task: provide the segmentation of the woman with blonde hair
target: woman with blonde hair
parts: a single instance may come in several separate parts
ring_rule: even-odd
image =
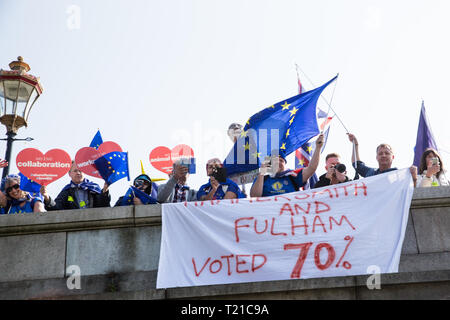
[[[42,198],[36,197],[31,196],[29,192],[24,191],[20,189],[20,175],[10,174],[3,179],[1,184],[0,201],[0,206],[4,208],[3,213],[8,214],[23,213],[42,212],[46,212],[43,202]]]
[[[418,171],[417,187],[445,186],[449,186],[449,182],[445,175],[445,170],[440,156],[437,151],[431,148],[427,148],[424,152],[421,157],[420,163]]]

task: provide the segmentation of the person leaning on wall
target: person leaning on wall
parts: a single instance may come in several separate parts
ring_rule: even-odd
[[[417,183],[417,187],[445,186],[449,186],[450,184],[446,176],[444,166],[441,158],[437,151],[431,148],[427,148],[424,152],[421,157],[419,166],[418,171]]]

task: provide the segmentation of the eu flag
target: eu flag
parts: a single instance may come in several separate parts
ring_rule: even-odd
[[[316,116],[316,106],[319,96],[327,86],[337,78],[337,76],[322,86],[312,90],[281,101],[267,108],[252,116],[247,122],[241,134],[224,162],[228,175],[247,172],[253,170],[258,169],[265,157],[277,153],[286,156],[298,149],[309,140],[320,133]]]
[[[124,206],[129,205],[133,205],[133,198],[136,197],[145,205],[150,204],[156,204],[157,200],[153,197],[133,186],[130,186],[130,187],[124,197],[123,197],[121,205]]]
[[[99,173],[105,181],[109,185],[123,178],[127,177],[128,181],[130,180],[129,176],[128,161],[128,156],[127,152],[114,151],[107,154],[95,160],[94,163]]]
[[[21,190],[29,192],[33,194],[40,194],[40,191],[41,185],[34,181],[28,178],[21,173],[19,171],[20,181],[20,188]]]
[[[438,150],[427,119],[424,103],[422,100],[422,104],[420,116],[418,128],[416,143],[414,150],[415,154],[414,155],[414,160],[413,165],[420,167],[420,160],[423,153],[427,148],[432,148]]]
[[[90,144],[90,147],[97,149],[99,148],[99,147],[103,142],[103,140],[100,131],[98,130]]]

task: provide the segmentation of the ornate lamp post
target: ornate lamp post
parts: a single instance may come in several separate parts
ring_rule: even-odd
[[[23,61],[23,58],[19,56],[17,61],[14,61],[9,64],[10,70],[0,70],[0,123],[6,126],[7,132],[7,138],[2,140],[7,140],[7,146],[5,156],[6,161],[10,162],[13,141],[24,140],[29,141],[33,140],[32,138],[20,139],[15,139],[18,129],[28,124],[27,120],[32,107],[43,91],[39,78],[27,73],[30,69],[29,65]],[[4,168],[2,178],[9,174],[9,166]]]

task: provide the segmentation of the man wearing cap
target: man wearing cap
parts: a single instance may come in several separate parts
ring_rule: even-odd
[[[146,173],[142,173],[133,180],[133,186],[143,192],[154,200],[149,203],[156,203],[156,199],[158,190],[158,188],[155,183],[153,183],[150,177]],[[116,202],[115,206],[138,205],[143,205],[142,201],[140,200],[138,196],[133,196],[133,193],[130,193],[131,197],[127,197],[127,201],[123,201],[125,196],[120,197]],[[143,197],[147,198],[146,196]]]
[[[110,207],[110,201],[111,199],[108,188],[108,184],[106,182],[102,190],[99,185],[85,178],[83,173],[73,161],[68,175],[71,177],[71,182],[63,188],[55,200],[55,206],[48,209],[53,210],[82,209],[104,207]]]
[[[250,197],[264,197],[284,194],[297,191],[301,188],[314,173],[318,166],[320,155],[320,151],[323,145],[324,135],[320,134],[316,141],[316,147],[308,167],[303,169],[297,173],[294,171],[286,168],[286,159],[283,153],[281,152],[277,155],[272,156],[269,163],[262,163],[259,174],[253,183],[250,192]],[[267,176],[269,167],[271,170],[273,175]]]
[[[173,166],[172,174],[167,183],[158,186],[158,202],[163,203],[172,203],[190,201],[197,201],[197,191],[189,187],[186,183],[189,176],[188,167],[182,164],[182,159],[174,161]]]

